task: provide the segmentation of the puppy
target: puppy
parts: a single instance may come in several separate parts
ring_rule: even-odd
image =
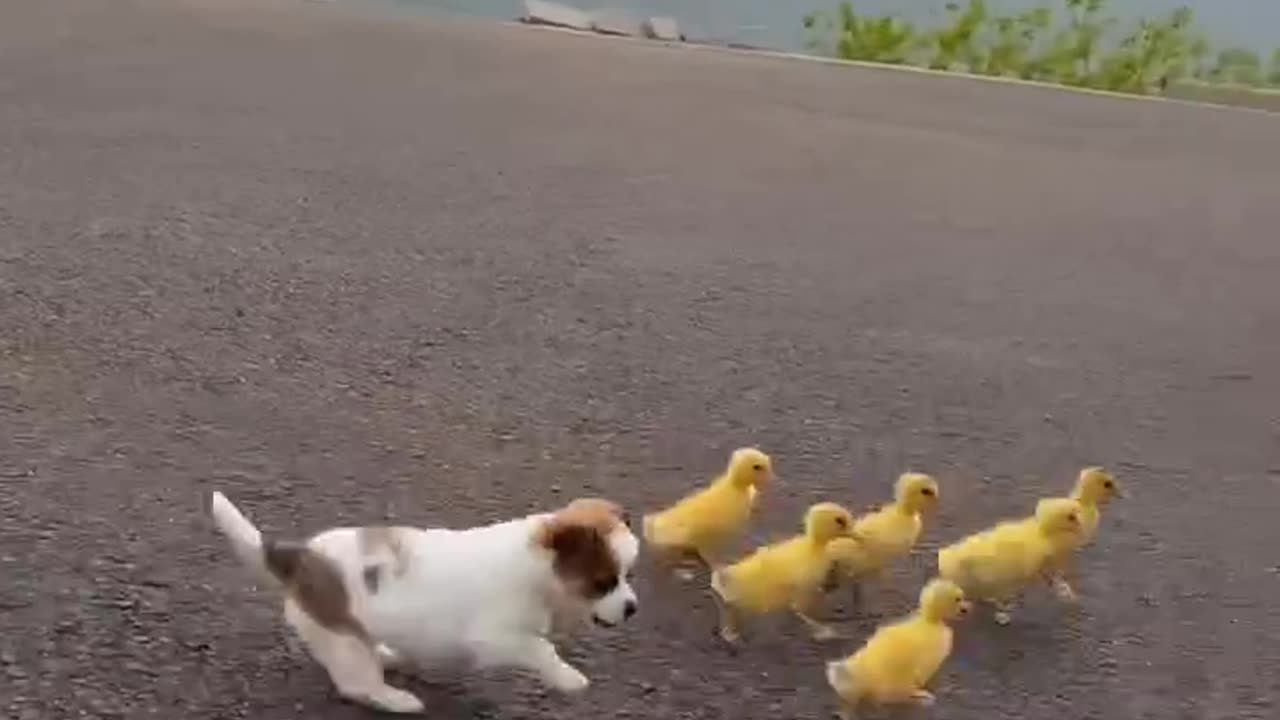
[[[614,626],[634,616],[639,606],[629,578],[640,547],[618,506],[603,499],[581,498],[556,511],[463,530],[398,527],[346,527],[327,530],[303,542],[267,539],[221,492],[213,493],[211,510],[214,520],[241,562],[284,593],[284,618],[345,698],[386,712],[417,713],[425,707],[415,695],[385,683],[383,667],[461,661],[483,668],[504,667],[532,671],[551,687],[564,692],[582,691],[590,682],[581,672],[563,660],[547,637],[554,619],[593,620],[597,625]]]

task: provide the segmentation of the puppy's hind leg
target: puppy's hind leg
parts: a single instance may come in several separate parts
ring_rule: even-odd
[[[339,694],[348,699],[385,712],[398,713],[421,713],[424,709],[423,703],[414,694],[385,684],[383,666],[378,650],[363,640],[347,633],[336,632],[322,626],[303,611],[290,598],[285,605],[285,616],[288,623],[307,647],[312,657],[325,668]]]

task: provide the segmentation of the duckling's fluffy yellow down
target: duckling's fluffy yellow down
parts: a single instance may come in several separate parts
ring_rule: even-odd
[[[862,648],[846,659],[828,663],[826,671],[827,680],[839,697],[842,717],[850,717],[862,702],[885,703],[918,702],[931,704],[934,697],[925,688],[951,653],[953,633],[948,623],[970,612],[970,604],[959,586],[945,579],[933,579],[921,591],[918,610],[910,616],[879,628]]]
[[[1034,516],[1020,520],[1002,522],[992,528],[969,536],[940,550],[938,554],[939,576],[957,583],[972,599],[1005,604],[1042,575],[1053,558],[1079,540],[1081,532],[1080,503],[1067,498],[1053,498],[1039,501]]]
[[[741,536],[751,517],[759,492],[774,479],[772,461],[768,455],[756,448],[743,448],[734,452],[725,471],[708,486],[685,497],[667,509],[645,516],[642,522],[645,541],[657,555],[695,555],[708,565],[721,561]]]

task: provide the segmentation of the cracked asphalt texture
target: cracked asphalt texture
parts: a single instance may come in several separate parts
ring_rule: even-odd
[[[554,506],[579,493],[606,493],[638,512],[669,501],[718,470],[732,447],[755,442],[775,455],[781,479],[752,530],[756,542],[790,532],[810,501],[881,502],[895,474],[911,466],[940,476],[945,498],[922,560],[869,591],[864,615],[833,607],[852,639],[819,647],[785,619],[756,624],[749,647],[735,657],[712,639],[713,606],[698,586],[669,587],[641,573],[642,613],[627,628],[569,639],[565,651],[595,682],[579,699],[553,697],[522,677],[441,670],[405,682],[439,718],[827,718],[832,710],[820,666],[908,607],[935,546],[1066,490],[1080,465],[1106,463],[1127,487],[1083,561],[1082,604],[1074,613],[1038,591],[1008,629],[978,618],[963,625],[928,718],[1219,720],[1276,717],[1280,685],[1280,535],[1280,121],[1276,117],[593,38],[486,23],[380,16],[311,4],[53,0],[0,5],[0,706],[8,718],[364,718],[367,711],[340,702],[279,624],[271,595],[254,591],[202,514],[209,491],[222,488],[268,531],[295,536],[338,523],[472,524]]]

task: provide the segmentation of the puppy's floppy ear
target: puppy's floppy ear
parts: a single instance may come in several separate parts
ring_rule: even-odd
[[[552,566],[557,576],[588,597],[595,597],[609,591],[616,584],[619,572],[617,559],[607,540],[608,531],[602,530],[596,522],[582,522],[583,518],[567,514],[563,514],[547,519],[534,538],[538,545],[552,553]]]
[[[539,540],[541,544],[555,554],[558,562],[588,553],[596,548],[604,540],[594,526],[559,522],[553,519],[543,529]]]

